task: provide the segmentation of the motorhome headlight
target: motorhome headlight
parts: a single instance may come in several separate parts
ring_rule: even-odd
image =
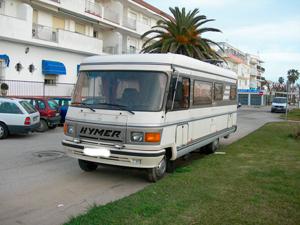
[[[69,124],[66,124],[65,122],[64,127],[64,131],[65,135],[73,135],[74,133],[74,126]]]
[[[134,142],[143,142],[144,140],[144,133],[142,132],[131,132],[131,141]]]

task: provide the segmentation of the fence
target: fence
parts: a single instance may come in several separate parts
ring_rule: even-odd
[[[5,83],[7,84],[9,88],[7,94],[7,96],[21,97],[30,96],[48,96],[53,97],[57,96],[64,97],[71,96],[75,85],[74,84],[66,83],[57,83],[53,85],[49,85],[44,83],[45,82],[31,81],[30,81],[8,80],[0,80],[0,85],[1,83]]]

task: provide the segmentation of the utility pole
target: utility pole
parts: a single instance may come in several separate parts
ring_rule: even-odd
[[[287,121],[288,118],[287,116],[288,112],[288,102],[289,88],[289,83],[287,80],[286,85],[286,110],[285,115]]]

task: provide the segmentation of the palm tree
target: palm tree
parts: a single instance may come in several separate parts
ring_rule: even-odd
[[[219,60],[223,60],[221,56],[213,49],[212,49],[209,44],[217,46],[222,49],[218,44],[209,39],[203,37],[203,34],[207,32],[222,32],[218,29],[214,28],[203,27],[204,24],[211,21],[214,21],[214,19],[208,19],[203,15],[199,15],[199,10],[195,9],[186,13],[185,7],[180,10],[178,7],[173,8],[169,8],[174,18],[175,19],[163,19],[158,21],[156,26],[153,26],[152,29],[146,32],[142,36],[143,39],[149,35],[153,35],[145,42],[141,51],[143,53],[166,53],[168,52],[186,55],[200,60],[209,60],[214,59]]]
[[[290,69],[287,73],[288,74],[287,76],[288,80],[291,84],[295,84],[295,83],[299,78],[300,72],[299,74],[298,70],[294,69]]]
[[[284,78],[283,77],[279,77],[278,82],[281,84],[285,83],[284,82]]]

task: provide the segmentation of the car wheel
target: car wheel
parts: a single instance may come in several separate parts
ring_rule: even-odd
[[[206,146],[205,151],[207,154],[211,154],[215,152],[216,152],[216,151],[219,147],[219,138],[217,139]]]
[[[46,121],[42,119],[41,121],[40,119],[40,125],[36,130],[36,131],[41,132],[46,132],[44,131],[48,130],[48,126]]]
[[[7,126],[3,123],[0,123],[0,139],[2,139],[6,138],[8,134],[8,130]]]
[[[167,161],[165,155],[161,161],[158,166],[153,168],[147,169],[147,173],[148,179],[150,182],[156,182],[164,176],[166,172],[167,168]]]
[[[96,163],[80,159],[78,159],[79,166],[83,171],[90,172],[96,170],[98,166]]]

